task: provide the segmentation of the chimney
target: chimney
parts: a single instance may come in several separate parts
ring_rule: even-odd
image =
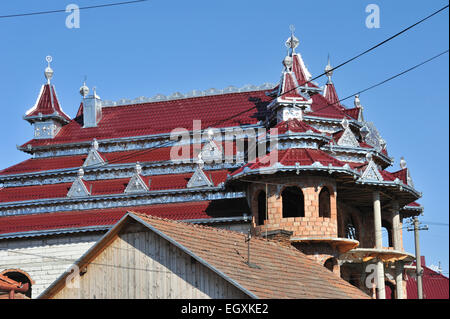
[[[93,92],[91,95],[87,95],[88,89],[84,83],[82,88],[80,88],[80,92],[83,96],[83,127],[85,128],[92,127],[96,127],[102,117],[102,110],[101,101],[100,97],[96,93],[95,87],[93,88]]]
[[[421,264],[422,268],[424,266],[426,266],[425,260],[425,256],[421,256],[420,259],[421,257]]]

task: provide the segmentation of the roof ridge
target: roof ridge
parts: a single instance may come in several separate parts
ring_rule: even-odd
[[[179,224],[187,227],[194,228],[198,228],[208,230],[213,232],[225,234],[227,233],[237,235],[244,238],[246,237],[246,234],[241,232],[229,229],[220,228],[207,225],[203,225],[184,221],[180,220],[175,220],[156,216],[152,215],[147,215],[143,213],[139,213],[134,211],[127,211],[140,217],[141,216],[145,218],[167,222],[174,224]],[[252,240],[257,240],[264,244],[268,244],[272,245],[289,250],[302,253],[299,250],[292,246],[282,245],[278,241],[265,238],[258,236],[251,236]]]
[[[249,84],[245,85],[240,88],[231,85],[223,89],[218,89],[212,88],[205,90],[192,90],[185,94],[179,92],[175,92],[169,95],[158,93],[152,97],[145,97],[143,96],[132,99],[127,99],[123,98],[116,101],[108,100],[102,100],[101,103],[102,107],[128,106],[133,105],[163,102],[205,97],[212,96],[223,95],[227,95],[241,93],[248,93],[258,91],[273,90],[276,85],[272,83],[266,82],[259,86]]]
[[[180,224],[188,227],[205,229],[212,230],[217,232],[232,233],[245,236],[243,233],[233,230],[215,227],[188,222],[181,220],[177,220],[161,217],[160,217],[153,215],[147,215],[143,213],[139,213],[134,211],[127,211],[130,213],[147,218],[157,220],[163,221],[175,224]]]

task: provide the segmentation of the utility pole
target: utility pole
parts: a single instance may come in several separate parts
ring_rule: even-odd
[[[421,226],[417,217],[418,216],[414,216],[413,219],[413,228],[409,228],[406,230],[410,231],[414,231],[415,243],[416,265],[416,273],[417,285],[418,299],[423,299],[423,289],[422,280],[423,270],[421,264],[420,246],[419,237],[419,231],[422,230],[428,230],[428,226],[427,225]]]

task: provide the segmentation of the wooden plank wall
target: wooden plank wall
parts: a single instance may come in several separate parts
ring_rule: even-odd
[[[178,248],[151,231],[139,231],[120,234],[88,265],[86,273],[80,277],[79,288],[70,288],[66,286],[56,293],[52,298],[84,298],[95,299],[116,298],[120,299],[133,298],[143,299],[152,298],[158,299],[179,298],[185,299],[218,298],[249,298],[245,294],[212,271],[195,260]]]

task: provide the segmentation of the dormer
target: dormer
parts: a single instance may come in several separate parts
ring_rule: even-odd
[[[23,118],[34,126],[34,139],[52,139],[57,135],[62,126],[70,122],[70,118],[62,109],[58,100],[54,86],[49,82],[53,76],[53,71],[50,66],[50,62],[52,61],[52,57],[48,56],[46,58],[48,66],[45,70],[44,74],[47,80],[46,84],[42,85],[39,95],[34,106],[28,110]]]

